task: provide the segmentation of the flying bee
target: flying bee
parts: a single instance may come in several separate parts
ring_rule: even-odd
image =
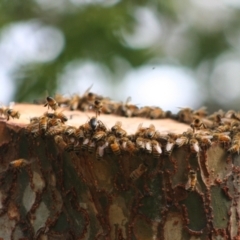
[[[159,158],[162,153],[162,150],[160,145],[158,141],[154,140],[151,141],[152,147],[152,153],[154,158]]]
[[[98,116],[99,116],[102,110],[103,105],[101,101],[97,99],[94,101],[94,107],[96,114],[96,119],[97,117]]]
[[[147,170],[147,166],[143,163],[141,163],[135,170],[131,172],[130,176],[129,176],[132,181],[135,181],[141,177]]]
[[[190,170],[188,174],[188,181],[185,187],[186,190],[189,191],[194,191],[196,189],[197,183],[197,172],[193,170]]]
[[[126,136],[127,134],[127,132],[123,129],[122,129],[121,125],[122,127],[122,123],[119,121],[117,121],[115,125],[111,128],[112,132],[118,137],[121,138]]]
[[[35,160],[27,160],[22,158],[20,159],[14,160],[9,163],[10,166],[14,168],[20,168],[30,164]]]
[[[206,127],[202,121],[199,117],[194,117],[193,121],[190,125],[193,130],[194,133],[195,131],[196,130],[200,130],[202,128],[206,129]]]
[[[193,138],[191,139],[190,139],[189,143],[191,152],[198,153],[200,151],[200,147],[197,139]]]
[[[53,98],[49,96],[47,97],[46,98],[46,104],[45,102],[44,107],[48,106],[48,110],[50,107],[52,110],[56,110],[58,108],[58,104],[56,100]]]
[[[109,145],[111,149],[114,154],[114,155],[118,156],[122,154],[121,153],[120,147],[117,141],[115,136],[110,136],[107,141],[108,141]]]

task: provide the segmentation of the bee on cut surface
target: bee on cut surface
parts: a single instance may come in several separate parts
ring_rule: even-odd
[[[46,98],[46,104],[45,102],[44,107],[48,106],[48,110],[50,107],[52,110],[56,110],[58,108],[58,104],[56,100],[53,98],[49,96],[47,97]]]
[[[122,123],[119,121],[117,121],[115,125],[111,128],[112,132],[118,137],[121,138],[126,136],[127,134],[127,132],[123,129],[122,129],[121,125],[122,127]]]
[[[206,127],[202,121],[199,117],[195,117],[193,121],[190,125],[193,130],[194,133],[195,131],[196,130],[200,130],[202,128],[206,129]]]
[[[141,163],[135,170],[131,172],[130,177],[131,180],[134,181],[135,181],[141,177],[147,170],[147,166],[143,163]]]
[[[185,187],[186,190],[188,191],[192,191],[196,190],[197,182],[197,172],[193,170],[190,170],[188,174],[188,181]]]
[[[5,115],[7,118],[7,122],[10,118],[10,116],[13,120],[15,118],[19,119],[20,118],[20,114],[19,111],[17,111],[13,109],[7,108],[5,111]]]

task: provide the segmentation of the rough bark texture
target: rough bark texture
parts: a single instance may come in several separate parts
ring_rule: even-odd
[[[66,152],[66,143],[63,138],[49,137],[39,137],[35,138],[26,134],[25,128],[29,118],[42,115],[46,109],[40,106],[18,104],[14,107],[21,112],[21,118],[8,121],[2,118],[0,122],[0,237],[5,240],[10,239],[110,239],[114,240],[127,239],[147,240],[154,239],[166,240],[211,239],[240,239],[239,230],[240,203],[239,199],[240,187],[239,181],[240,159],[237,155],[230,155],[223,146],[215,142],[209,149],[202,149],[198,153],[191,151],[188,145],[179,148],[175,147],[171,154],[162,154],[157,158],[145,151],[132,153],[121,151],[120,156],[108,151],[101,160],[97,160],[95,152],[91,153],[82,149],[77,155],[74,151]],[[110,129],[118,121],[122,121],[122,127],[130,134],[135,133],[140,122],[144,127],[154,123],[156,129],[162,133],[168,131],[178,133],[186,131],[189,126],[169,119],[157,120],[149,120],[138,118],[126,118],[102,115],[98,118]],[[67,124],[77,126],[87,122],[92,115],[78,112],[67,112],[63,112],[70,118]],[[17,159],[26,159],[31,162],[20,168],[12,166],[11,162]],[[195,171],[197,175],[196,180],[187,188],[190,170]],[[144,170],[133,178],[133,173],[142,163],[146,164]]]

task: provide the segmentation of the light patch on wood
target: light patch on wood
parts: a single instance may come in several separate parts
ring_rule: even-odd
[[[164,226],[164,239],[167,240],[182,240],[182,231],[183,227],[182,218],[180,214],[174,213],[169,213],[167,217],[166,222]]]

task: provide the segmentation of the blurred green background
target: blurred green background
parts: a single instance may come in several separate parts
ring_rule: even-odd
[[[59,93],[70,95],[74,93],[83,94],[86,89],[93,84],[91,91],[107,96],[120,101],[125,101],[128,96],[132,96],[132,102],[140,105],[156,105],[168,110],[175,110],[179,107],[187,106],[195,108],[205,105],[210,112],[220,109],[239,109],[240,93],[240,1],[234,0],[190,0],[182,1],[176,0],[160,1],[130,0],[126,1],[116,0],[59,0],[55,1],[43,0],[1,0],[0,5],[0,80],[1,84],[0,95],[0,102],[6,103],[13,100],[19,102],[27,101],[31,102],[36,99],[43,98],[47,91],[50,96]]]

